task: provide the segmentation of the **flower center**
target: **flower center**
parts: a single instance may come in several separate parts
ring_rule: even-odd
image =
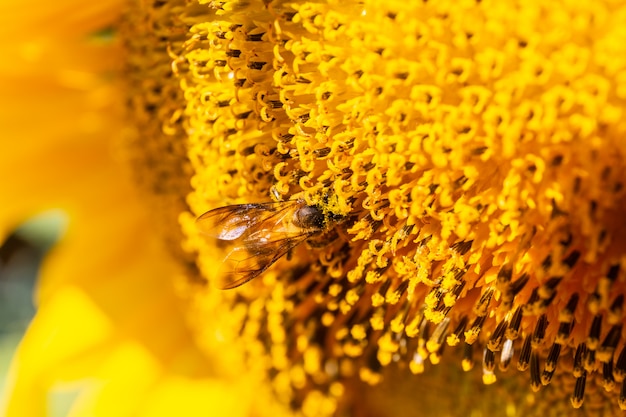
[[[199,236],[193,219],[209,209],[232,204],[298,200],[340,220],[322,242],[308,240],[254,281],[229,294],[207,288],[197,291],[198,300],[237,316],[231,336],[247,347],[247,359],[270,374],[278,397],[299,404],[307,413],[321,394],[329,401],[323,411],[332,413],[353,378],[377,384],[387,365],[400,364],[417,374],[442,360],[445,346],[457,346],[463,351],[462,367],[467,370],[479,362],[485,384],[512,364],[529,375],[531,387],[537,391],[567,367],[571,405],[581,407],[587,379],[601,379],[607,392],[625,379],[626,355],[623,350],[624,252],[624,123],[625,94],[619,81],[626,72],[626,48],[621,29],[622,6],[604,4],[591,8],[541,5],[532,3],[500,5],[468,2],[452,6],[413,2],[284,3],[284,2],[211,2],[206,5],[159,4],[148,12],[155,23],[130,43],[141,58],[130,62],[138,75],[131,105],[150,144],[138,163],[152,172],[152,187],[165,199],[177,196],[168,213],[185,212],[181,198],[186,196],[193,215],[183,215],[183,227],[203,277],[215,282],[215,264],[231,258]],[[249,241],[236,249],[255,257],[264,243]],[[187,160],[194,172],[190,182]]]

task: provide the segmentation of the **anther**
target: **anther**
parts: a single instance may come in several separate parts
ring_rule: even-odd
[[[543,313],[545,310],[553,301],[556,297],[557,293],[556,290],[549,298],[543,299],[538,303],[538,310],[536,311]]]
[[[508,326],[508,322],[505,320],[501,320],[498,324],[495,329],[488,342],[487,343],[487,348],[495,352],[500,350],[502,345],[506,330]]]
[[[624,295],[620,294],[613,302],[610,307],[608,314],[608,322],[611,324],[616,324],[620,323],[623,317],[624,313],[623,304],[624,306]]]
[[[584,373],[577,378],[575,385],[574,392],[570,399],[572,406],[577,409],[581,407],[583,403],[584,395],[586,380],[586,373]]]
[[[603,379],[602,383],[604,388],[607,392],[611,392],[615,387],[615,380],[613,376],[613,366],[612,361],[603,363]]]
[[[464,255],[470,250],[473,242],[473,240],[468,240],[470,241],[465,241],[454,243],[456,244],[451,245],[451,249],[457,251],[459,254]]]
[[[383,301],[391,285],[391,280],[385,280],[380,287],[376,293],[372,295],[372,300],[374,300],[374,298],[373,297],[377,295],[382,298]]]
[[[595,315],[599,313],[602,303],[602,299],[601,294],[596,291],[594,291],[588,295],[587,302],[587,307],[590,313]]]
[[[414,312],[410,321],[405,327],[405,333],[408,337],[412,338],[418,336],[420,333],[422,324],[426,321],[424,315],[424,310],[425,309],[421,308]]]
[[[576,250],[573,250],[564,260],[563,258],[563,263],[567,265],[570,269],[574,267],[580,256],[580,252]]]
[[[394,292],[387,292],[385,299],[386,302],[393,305],[397,303],[400,299],[407,289],[409,285],[409,281],[402,281],[398,286],[397,288],[392,291]]]
[[[462,335],[463,335],[468,322],[468,316],[462,316],[459,322],[453,332],[448,336],[446,341],[449,346],[456,346],[461,340]]]
[[[488,372],[492,372],[495,368],[495,353],[486,347],[483,352],[483,370]]]
[[[246,41],[255,42],[260,42],[265,34],[265,32],[261,32],[263,33],[249,34],[247,34],[246,37]]]
[[[549,372],[553,372],[556,369],[561,351],[561,345],[555,342],[552,346],[546,359],[545,367],[544,369]]]
[[[533,314],[533,309],[535,308],[535,304],[538,300],[539,302],[538,289],[534,288],[527,302],[523,304],[524,311],[528,313],[529,314]]]
[[[541,375],[541,384],[545,386],[549,385],[554,374],[554,371],[549,371],[544,368],[544,369]]]
[[[545,314],[540,316],[538,320],[533,334],[532,341],[533,348],[539,348],[543,342],[545,335],[545,331],[547,327],[548,323],[547,317]]]
[[[510,290],[513,296],[513,297],[519,293],[522,290],[529,280],[530,276],[529,274],[524,273],[516,280],[511,283]]]
[[[612,359],[615,350],[621,338],[622,330],[622,324],[612,326],[598,350],[598,359],[602,362],[607,362]]]
[[[573,373],[574,377],[579,378],[584,373],[583,360],[586,355],[587,348],[585,344],[581,342],[577,348],[574,357],[573,369]]]
[[[531,388],[535,393],[540,389],[542,385],[541,381],[540,368],[539,360],[537,352],[532,351],[530,357],[530,370]]]
[[[450,318],[446,317],[443,321],[436,326],[433,332],[426,345],[427,350],[431,353],[435,352],[439,350],[447,333],[447,329],[450,322]]]
[[[469,330],[465,331],[464,334],[466,343],[471,344],[475,342],[479,335],[486,318],[486,316],[480,316],[476,317]]]
[[[577,293],[573,293],[567,303],[565,308],[559,312],[559,322],[566,322],[568,323],[573,321],[574,315],[579,299],[579,295]]]
[[[573,328],[574,324],[573,322],[569,323],[560,323],[558,331],[555,340],[556,343],[563,344],[561,345],[566,344],[569,338],[570,333]]]
[[[429,357],[430,362],[435,365],[440,363],[446,344],[441,344],[438,350],[430,354]]]
[[[485,316],[487,313],[489,305],[494,293],[494,289],[490,288],[483,293],[472,311],[478,316]]]
[[[606,276],[608,277],[611,282],[615,282],[619,274],[620,270],[620,266],[619,264],[615,264],[610,267],[608,272]]]
[[[596,315],[594,318],[590,327],[589,335],[587,339],[587,347],[591,350],[596,350],[598,346],[599,342],[599,338],[601,331],[602,319],[602,315]]]
[[[531,337],[527,335],[524,339],[517,365],[517,369],[521,371],[525,371],[528,367],[530,361],[531,351]]]
[[[511,319],[508,327],[506,330],[505,335],[507,339],[516,340],[519,335],[519,329],[521,324],[522,316],[522,308],[518,306],[514,312]]]
[[[595,370],[596,364],[596,352],[595,350],[587,349],[586,354],[584,357],[583,361],[584,367],[587,372],[592,372]]]
[[[496,281],[498,289],[502,290],[511,283],[512,277],[512,268],[509,266],[504,266],[499,270]]]
[[[548,299],[553,296],[558,285],[562,281],[562,277],[554,277],[549,279],[539,288],[538,294],[541,299]]]

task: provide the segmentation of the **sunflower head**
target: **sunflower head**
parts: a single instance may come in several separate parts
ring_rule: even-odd
[[[142,51],[144,58],[131,63],[136,84],[130,103],[142,132],[153,132],[149,147],[136,147],[145,171],[166,167],[159,175],[147,174],[159,196],[182,196],[168,213],[180,213],[190,276],[217,283],[216,265],[232,261],[226,272],[258,279],[231,292],[215,291],[210,285],[193,289],[194,323],[200,342],[210,347],[216,326],[239,350],[246,365],[271,379],[271,387],[278,399],[311,415],[330,414],[349,403],[357,385],[379,383],[391,367],[407,380],[454,356],[465,372],[477,367],[485,385],[524,374],[534,392],[558,380],[559,407],[582,407],[586,386],[600,387],[613,405],[626,406],[619,393],[626,371],[624,344],[625,247],[623,218],[625,166],[626,35],[623,25],[626,9],[618,3],[456,2],[352,2],[217,1],[196,3],[157,3],[141,11],[139,20],[152,25],[127,25],[131,51]],[[216,234],[223,247],[199,234],[196,217],[212,218],[209,228],[228,227],[231,234]],[[219,318],[220,324],[205,325],[207,314]]]

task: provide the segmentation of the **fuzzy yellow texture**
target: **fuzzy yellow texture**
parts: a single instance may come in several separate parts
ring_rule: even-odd
[[[292,414],[282,404],[275,401],[267,384],[267,356],[261,341],[254,341],[256,333],[253,322],[240,332],[241,323],[246,315],[254,315],[260,304],[235,305],[225,309],[226,300],[216,295],[203,298],[202,303],[195,303],[196,284],[201,281],[195,265],[195,254],[185,246],[178,216],[188,210],[186,199],[193,184],[191,167],[187,154],[188,148],[184,109],[187,98],[178,78],[178,56],[187,38],[188,25],[184,11],[193,12],[195,6],[176,0],[169,2],[146,4],[138,3],[131,6],[120,29],[120,36],[124,41],[126,49],[125,79],[128,96],[126,103],[131,118],[124,133],[124,145],[146,204],[152,212],[153,226],[166,242],[170,253],[184,269],[184,276],[174,277],[177,295],[187,303],[185,314],[186,324],[194,331],[194,345],[186,347],[192,349],[197,343],[208,361],[210,370],[204,381],[219,386],[216,396],[224,397],[214,402],[207,394],[191,395],[189,407],[202,410],[194,401],[212,403],[212,413],[235,413],[239,415],[249,415],[251,409],[259,410],[258,415],[276,416]],[[259,359],[256,363],[243,361],[243,350]],[[230,402],[230,395],[243,397],[240,401]],[[249,342],[243,345],[239,341],[242,337]],[[172,307],[164,304],[164,311]]]
[[[128,96],[126,103],[130,119],[123,135],[129,161],[136,173],[135,178],[141,190],[146,192],[142,195],[157,220],[153,225],[167,242],[170,251],[180,260],[190,257],[179,247],[182,236],[176,221],[179,213],[186,210],[185,196],[190,190],[191,171],[186,155],[185,139],[186,135],[182,121],[183,95],[179,87],[179,81],[173,74],[169,50],[183,43],[187,26],[176,13],[184,3],[173,1],[156,8],[144,7],[129,12],[120,27],[120,38],[124,40],[126,54],[125,58],[125,86]]]
[[[187,40],[176,54],[174,67],[184,92],[190,160],[195,173],[188,201],[196,215],[224,204],[298,198],[349,220],[338,226],[340,243],[310,253],[300,250],[293,258],[297,265],[317,264],[318,285],[284,282],[290,267],[284,263],[266,277],[272,288],[241,290],[269,303],[245,322],[263,329],[250,335],[271,341],[269,368],[277,370],[276,389],[288,399],[292,386],[305,386],[297,374],[301,366],[321,386],[334,378],[315,374],[325,365],[297,359],[321,348],[326,354],[320,361],[339,361],[373,351],[379,364],[412,359],[414,351],[436,363],[444,340],[453,345],[461,338],[468,345],[490,342],[490,352],[499,352],[506,338],[515,341],[518,350],[527,339],[533,355],[545,355],[556,341],[573,350],[583,342],[600,347],[593,318],[606,319],[621,336],[622,311],[611,303],[624,294],[624,252],[622,208],[624,202],[626,107],[626,8],[618,2],[398,2],[211,2],[192,7],[185,20],[191,25]],[[291,350],[290,338],[315,333],[317,315],[338,346],[318,346],[316,340]],[[202,253],[198,263],[208,277],[217,258],[196,238],[187,217],[191,246]],[[579,300],[567,321],[557,318],[574,296]],[[372,381],[379,379],[362,360],[360,378]],[[430,323],[438,337],[421,340],[424,323]],[[608,363],[616,348],[612,343],[597,364]],[[576,324],[567,333],[558,327],[563,321]],[[592,359],[588,372],[600,369]],[[318,293],[301,295],[305,287]]]

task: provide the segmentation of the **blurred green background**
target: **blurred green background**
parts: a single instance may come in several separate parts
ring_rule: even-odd
[[[2,244],[0,250],[0,392],[4,392],[7,381],[7,374],[12,357],[35,312],[34,295],[38,273],[42,262],[46,254],[62,235],[67,223],[65,215],[60,211],[53,210],[40,215],[17,228]],[[50,399],[50,407],[49,411],[51,416],[62,416],[66,415],[75,393],[68,396],[54,394]]]

